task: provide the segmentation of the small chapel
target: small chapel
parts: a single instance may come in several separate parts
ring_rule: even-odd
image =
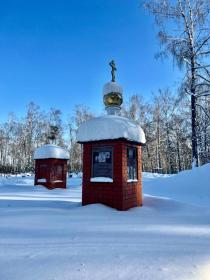
[[[141,147],[146,141],[144,132],[140,126],[132,120],[120,116],[121,112],[121,106],[123,102],[123,89],[121,85],[116,82],[115,74],[116,68],[115,62],[111,60],[110,64],[111,68],[111,81],[105,84],[103,88],[103,100],[107,114],[102,116],[91,119],[82,123],[77,132],[77,141],[82,144],[83,150],[83,170],[82,193],[82,205],[97,203],[101,203],[119,210],[127,210],[133,207],[142,206],[143,202],[142,197],[142,170]]]

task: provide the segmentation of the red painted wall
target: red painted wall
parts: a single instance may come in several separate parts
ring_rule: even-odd
[[[39,160],[35,160],[35,185],[42,185],[48,188],[48,189],[59,188],[66,188],[66,184],[67,166],[67,160],[63,159],[37,159]],[[42,182],[40,182],[37,180],[44,178],[46,179],[46,183]],[[63,181],[61,182],[55,182],[57,181]]]
[[[142,187],[141,154],[141,146],[132,142],[124,140],[119,140],[113,141],[102,141],[86,143],[83,144],[83,172],[82,195],[82,205],[85,205],[95,203],[102,203],[106,205],[110,206],[119,210],[126,210],[132,207],[142,206]],[[113,147],[113,183],[106,183],[90,182],[91,175],[92,161],[92,148],[99,147],[101,146],[109,146]],[[130,183],[127,182],[127,147],[129,146],[136,147],[138,154],[138,182],[134,182]]]

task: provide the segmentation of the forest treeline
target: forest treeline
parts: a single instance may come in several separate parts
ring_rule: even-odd
[[[169,89],[163,89],[153,95],[150,101],[145,101],[143,97],[139,95],[132,95],[127,103],[122,108],[121,115],[129,118],[140,124],[145,133],[147,142],[142,148],[143,166],[143,171],[167,173],[174,173],[191,168],[192,153],[191,136],[191,105],[189,96],[173,95]],[[50,143],[49,135],[51,125],[58,127],[58,133],[56,143],[68,149],[70,154],[69,167],[69,171],[80,171],[82,168],[82,162],[81,145],[76,142],[76,132],[78,127],[82,122],[95,116],[94,112],[82,105],[76,106],[71,116],[65,121],[60,110],[53,108],[46,112],[42,110],[39,106],[31,102],[27,107],[25,116],[20,120],[13,114],[9,114],[7,122],[0,124],[0,173],[9,173],[33,172],[34,168],[34,164],[33,155],[36,148],[46,143]],[[210,123],[209,119],[210,111],[210,99],[204,97],[200,102],[197,111],[197,129],[199,161],[200,165],[210,162]]]

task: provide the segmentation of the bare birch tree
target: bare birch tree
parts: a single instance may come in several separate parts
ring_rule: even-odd
[[[145,6],[155,17],[156,22],[159,28],[158,36],[163,49],[157,56],[164,57],[171,55],[179,67],[184,69],[185,73],[184,81],[182,87],[185,93],[189,94],[191,99],[191,103],[192,147],[192,161],[198,167],[197,127],[198,126],[197,117],[197,113],[196,109],[197,99],[202,96],[210,95],[210,70],[209,72],[210,63],[209,59],[210,55],[210,13],[210,0],[146,0],[144,2]]]

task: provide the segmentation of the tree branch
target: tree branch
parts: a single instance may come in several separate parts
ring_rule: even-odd
[[[197,56],[200,55],[205,55],[210,54],[210,50],[202,52],[200,52],[196,54]]]
[[[191,65],[191,63],[187,58],[183,57],[183,60],[189,65]]]
[[[208,76],[209,77],[210,77],[210,73],[207,68],[203,68],[203,69],[206,73]],[[196,61],[196,64],[199,66],[201,66],[201,64]]]
[[[199,66],[195,67],[195,69],[202,69],[203,68],[204,69],[210,67],[210,63],[209,65]]]
[[[210,91],[208,90],[206,91],[204,91],[198,94],[197,97],[210,96]]]
[[[207,117],[210,119],[210,116],[207,112],[203,107],[202,105],[196,103],[196,106],[199,106],[201,109],[202,107],[202,109]]]
[[[196,51],[196,55],[198,53],[203,46],[204,45],[207,43],[210,38],[210,35],[208,35],[201,44]]]
[[[199,74],[196,74],[196,76],[204,80],[209,83],[210,83],[210,79],[209,81],[208,79],[204,77]]]
[[[208,83],[199,83],[195,85],[195,87],[202,86],[210,86],[210,84]]]

